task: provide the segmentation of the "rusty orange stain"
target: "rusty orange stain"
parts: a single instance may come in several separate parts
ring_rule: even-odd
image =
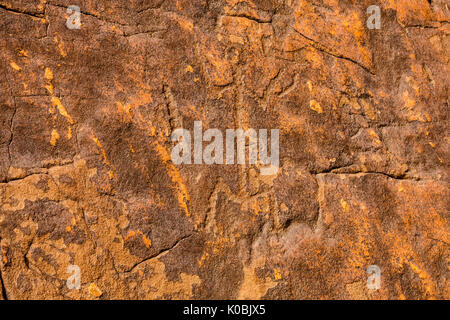
[[[17,71],[21,71],[23,69],[13,61],[10,61],[10,65],[13,69]]]
[[[59,98],[55,97],[52,97],[52,105],[56,107],[61,115],[66,118],[66,119],[70,124],[74,124],[75,123],[74,121],[68,113],[64,106],[62,104]]]
[[[57,142],[60,138],[60,136],[57,130],[55,129],[53,129],[51,134],[51,138],[50,143],[52,146],[55,146]]]

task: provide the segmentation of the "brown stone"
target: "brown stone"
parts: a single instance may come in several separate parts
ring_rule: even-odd
[[[68,0],[0,0],[0,287],[0,299],[449,299],[449,103],[450,11],[446,1],[377,1],[381,9],[381,30],[366,28],[367,9],[374,1],[219,0],[77,1],[82,13],[80,30],[66,28]],[[280,129],[280,168],[274,176],[262,176],[259,165],[176,165],[171,161],[172,131],[181,127],[193,132],[194,121],[202,121],[204,129]],[[372,264],[381,268],[381,287],[377,290],[367,289],[367,268]],[[72,264],[81,268],[81,289],[70,289],[66,284]]]

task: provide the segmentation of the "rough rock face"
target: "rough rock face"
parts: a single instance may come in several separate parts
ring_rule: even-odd
[[[446,0],[113,0],[0,0],[0,298],[12,299],[449,299],[449,112],[450,10]],[[261,175],[261,165],[174,164],[170,155],[175,145],[170,136],[177,127],[193,131],[194,121],[202,121],[204,129],[280,129],[280,167],[276,175]],[[369,29],[366,24],[370,4],[381,7],[381,29]],[[69,29],[66,24],[70,4],[81,8],[81,29]],[[367,287],[369,265],[379,265],[382,283],[378,290]],[[68,287],[68,266],[80,267],[81,289]]]

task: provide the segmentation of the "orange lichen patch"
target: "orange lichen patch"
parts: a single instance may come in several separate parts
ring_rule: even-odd
[[[223,236],[223,231],[220,231],[220,234],[212,241],[210,240],[206,241],[206,248],[203,254],[199,260],[198,263],[199,267],[203,266],[208,259],[211,255],[217,255],[232,244],[232,240],[231,238],[227,236]]]
[[[274,268],[274,276],[275,280],[279,281],[280,280],[282,279],[282,274],[280,270],[276,268]]]
[[[408,109],[412,109],[415,106],[416,102],[415,100],[410,98],[409,95],[408,91],[404,91],[402,95],[402,99],[404,103],[404,104]]]
[[[129,231],[128,235],[124,237],[124,241],[128,241],[130,239],[135,237],[139,235],[141,236],[144,243],[147,248],[150,248],[152,244],[152,241],[143,234],[142,231],[138,230],[136,231],[130,230],[132,231]]]
[[[116,177],[115,176],[114,173],[111,169],[109,172],[108,170],[108,175],[111,181],[112,180]]]
[[[131,230],[132,231],[129,231],[128,235],[124,237],[124,241],[127,241],[132,238],[136,236],[137,233],[135,231]]]
[[[44,10],[44,6],[47,2],[47,0],[39,0],[40,4],[39,2],[38,7],[39,11],[43,11]]]
[[[188,202],[190,201],[190,197],[187,188],[184,183],[178,170],[172,162],[171,157],[168,151],[164,145],[166,139],[162,132],[158,132],[158,131],[151,121],[145,121],[141,114],[139,119],[143,122],[143,128],[148,130],[150,136],[156,139],[153,144],[153,148],[157,153],[159,157],[165,165],[166,171],[171,179],[171,180],[177,187],[177,197],[179,205],[185,212],[188,217],[191,215],[188,208]]]
[[[52,97],[52,105],[56,107],[61,115],[66,118],[66,119],[70,124],[74,124],[75,123],[71,116],[70,116],[65,108],[62,104],[59,98],[56,97]]]
[[[190,65],[187,66],[185,71],[188,72],[193,73],[194,71],[193,67]]]
[[[427,113],[422,114],[424,115],[416,114],[410,115],[408,118],[409,121],[416,121],[425,122],[431,122],[431,116]]]
[[[48,110],[51,115],[54,115],[56,112],[56,108],[54,106],[50,106]]]
[[[45,68],[45,73],[44,75],[45,79],[50,80],[48,81],[52,81],[54,77],[52,72],[50,68],[46,67],[48,68]]]
[[[181,208],[185,211],[187,216],[190,216],[190,213],[188,209],[188,202],[190,201],[190,197],[187,188],[184,183],[178,170],[175,166],[171,161],[171,157],[169,153],[165,147],[158,142],[154,142],[154,147],[157,152],[164,163],[166,167],[167,172],[171,179],[178,187],[178,201]]]
[[[52,83],[48,84],[44,86],[49,93],[49,94],[53,95],[54,91],[53,85],[51,84]]]
[[[267,195],[263,195],[265,196],[262,196],[251,198],[242,202],[241,207],[242,211],[249,211],[256,216],[260,215],[270,214],[271,210],[270,209],[270,197]]]
[[[72,129],[69,125],[68,130],[68,132],[66,137],[68,138],[66,139],[70,140],[72,137]]]
[[[58,39],[58,37],[56,34],[54,37],[54,41],[57,45],[58,46],[58,50],[61,56],[66,57],[67,55],[66,50],[65,52],[64,44],[62,40]]]
[[[378,134],[372,129],[369,130],[369,135],[373,138],[379,140],[379,138]]]
[[[21,71],[23,69],[13,61],[10,61],[10,65],[13,69],[17,71]]]
[[[200,267],[204,265],[209,256],[209,253],[208,252],[204,252],[200,259],[199,258],[198,264]]]
[[[95,283],[91,283],[88,288],[90,294],[96,298],[98,298],[103,295],[103,293],[98,287]]]
[[[310,108],[314,111],[320,114],[324,111],[323,110],[320,104],[315,100],[311,100],[310,103]]]
[[[98,138],[94,137],[91,138],[98,147],[101,150],[104,161],[106,165],[110,166],[111,164],[109,160],[108,159],[106,152]]]
[[[341,199],[340,202],[342,208],[344,212],[348,212],[349,210],[349,206],[347,202],[343,199]]]
[[[60,138],[60,136],[57,130],[55,129],[53,129],[51,134],[51,138],[50,143],[52,146],[55,146],[57,142]]]
[[[29,55],[27,51],[23,49],[19,51],[19,55],[25,57],[29,57]]]
[[[50,68],[45,68],[45,72],[44,77],[47,81],[47,84],[44,86],[51,96],[52,95],[54,94],[54,89],[52,83],[52,81],[54,78],[53,74]]]
[[[152,244],[151,240],[148,238],[143,234],[142,233],[142,238],[147,248],[151,248],[150,247]]]

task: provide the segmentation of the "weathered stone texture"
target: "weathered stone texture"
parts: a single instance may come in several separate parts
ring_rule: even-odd
[[[414,299],[450,298],[449,285],[449,106],[450,14],[448,1],[402,0],[353,1],[321,0],[76,0],[0,0],[0,286],[0,299]],[[195,120],[202,121],[204,129],[253,128],[280,129],[280,170],[273,176],[261,176],[259,165],[175,165],[171,160],[171,132],[180,126],[192,131]],[[367,266],[378,265],[381,269],[381,288],[376,291],[367,289]],[[367,6],[381,6],[381,30],[366,28]],[[66,27],[68,5],[81,7],[81,30],[71,30]],[[81,267],[81,290],[70,290],[66,285],[68,265]]]

